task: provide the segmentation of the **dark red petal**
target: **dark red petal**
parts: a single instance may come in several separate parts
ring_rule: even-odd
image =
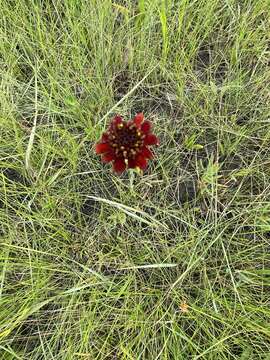
[[[139,127],[143,121],[144,120],[144,116],[143,113],[140,113],[136,114],[136,115],[133,120],[136,126]]]
[[[153,134],[147,134],[144,140],[145,145],[159,145],[159,141],[157,137]]]
[[[116,159],[113,164],[113,169],[115,172],[120,174],[121,173],[126,169],[126,165],[124,160],[122,159]]]
[[[101,139],[102,142],[108,142],[109,141],[109,137],[108,132],[107,134],[106,132],[102,134],[102,138]]]
[[[112,119],[110,126],[111,131],[112,130],[118,125],[124,122],[123,121],[123,120],[121,116],[117,115]]]
[[[146,169],[147,165],[147,161],[146,158],[145,158],[141,155],[140,154],[136,157],[135,161],[136,165],[137,166],[143,170]]]
[[[135,168],[137,165],[135,159],[128,159],[128,168]]]
[[[107,143],[99,143],[95,145],[95,150],[97,154],[100,154],[108,152],[111,148],[109,144]]]
[[[109,153],[105,153],[102,157],[101,159],[104,163],[108,163],[115,159],[115,155],[111,152],[107,152]]]
[[[144,133],[145,134],[149,133],[151,129],[151,125],[152,125],[150,121],[146,120],[146,122],[145,120],[141,126],[142,133],[143,131]]]
[[[146,158],[148,159],[152,159],[154,157],[153,154],[150,149],[149,149],[145,146],[144,146],[141,151],[140,154],[141,155]]]
[[[123,121],[122,117],[118,115],[116,115],[113,120],[114,125],[117,125],[122,123]]]

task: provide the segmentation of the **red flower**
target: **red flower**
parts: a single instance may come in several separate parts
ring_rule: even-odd
[[[114,117],[107,131],[102,136],[101,141],[95,145],[96,153],[102,155],[102,161],[106,163],[113,161],[113,170],[117,173],[122,173],[127,168],[134,168],[138,167],[142,170],[145,170],[147,166],[148,160],[153,158],[153,154],[148,147],[150,145],[159,145],[159,140],[155,135],[151,133],[151,122],[144,119],[143,113],[140,113],[135,116],[133,120],[126,122],[118,115]]]

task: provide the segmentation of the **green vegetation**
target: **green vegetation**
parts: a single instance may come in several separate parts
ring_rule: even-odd
[[[15,1],[1,0],[0,5],[0,188],[0,359],[41,360],[61,359],[74,360],[165,360],[270,359],[270,183],[269,60],[270,8],[268,0],[115,0]],[[94,145],[115,112],[131,119],[140,110],[154,123],[154,130],[162,143],[143,177],[133,172],[117,176],[94,154]]]

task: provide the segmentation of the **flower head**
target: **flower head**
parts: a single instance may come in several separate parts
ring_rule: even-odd
[[[108,130],[102,135],[101,141],[97,143],[95,147],[96,153],[102,156],[102,161],[106,163],[113,162],[113,170],[117,173],[122,173],[127,168],[140,168],[141,170],[145,170],[147,166],[148,160],[153,158],[153,154],[148,146],[159,144],[159,140],[151,131],[151,122],[147,120],[144,120],[144,115],[140,113],[135,116],[133,120],[126,122],[118,115],[113,118]]]

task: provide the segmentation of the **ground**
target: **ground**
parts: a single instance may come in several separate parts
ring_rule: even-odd
[[[0,136],[0,243],[0,360],[76,359],[103,360],[270,359],[270,221],[270,209],[269,34],[269,2],[265,0],[150,0],[128,1],[92,0],[40,1],[20,0],[13,2],[2,0],[0,8]],[[114,115],[118,113],[129,119],[142,110],[161,141],[153,160],[143,175],[131,171],[118,176],[95,154],[94,146]]]

